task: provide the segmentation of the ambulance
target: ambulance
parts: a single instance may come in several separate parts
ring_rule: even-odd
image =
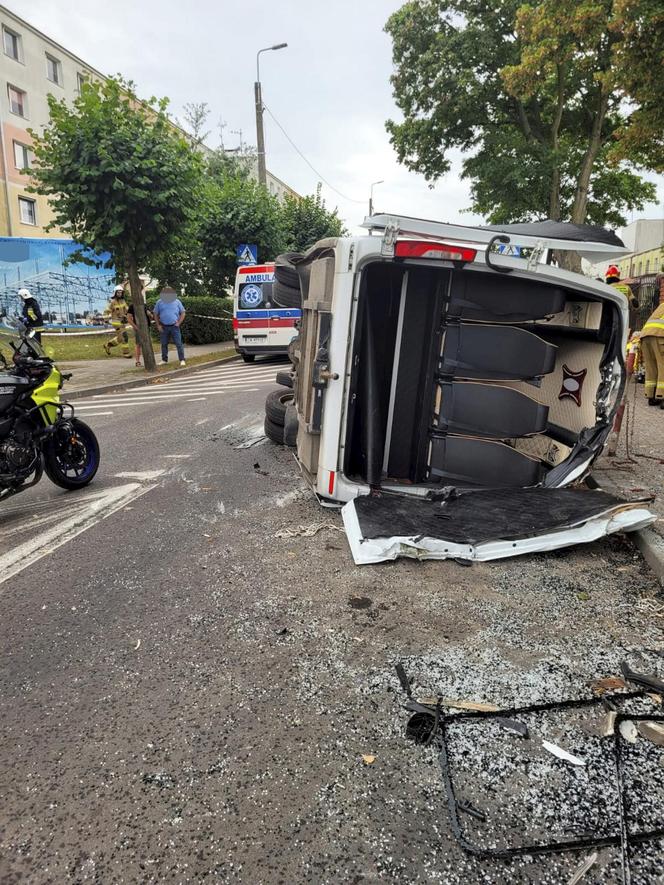
[[[298,334],[296,325],[303,312],[298,308],[281,308],[273,301],[273,288],[275,280],[274,263],[267,263],[262,265],[243,266],[238,268],[234,289],[233,322],[235,348],[245,362],[253,362],[256,356],[263,354],[270,355],[287,354],[289,344]]]

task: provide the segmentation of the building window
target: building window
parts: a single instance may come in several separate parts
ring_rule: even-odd
[[[22,117],[27,117],[27,97],[25,92],[11,85],[8,85],[8,94],[10,110],[12,113]]]
[[[77,90],[79,94],[80,94],[84,85],[88,82],[88,78],[86,75],[79,72],[77,75]]]
[[[35,201],[24,197],[19,197],[18,200],[19,204],[20,218],[22,223],[34,226],[36,225],[36,206]]]
[[[34,159],[33,151],[26,145],[16,141],[13,142],[15,165],[18,170],[28,169],[32,167]]]
[[[16,33],[3,26],[3,40],[4,54],[17,61],[22,61],[22,50],[21,37]]]
[[[57,59],[47,54],[46,56],[47,74],[47,78],[52,82],[58,85],[62,85],[62,71],[61,62]]]

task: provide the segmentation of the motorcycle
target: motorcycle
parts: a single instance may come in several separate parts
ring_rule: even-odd
[[[12,323],[6,319],[0,329],[0,501],[37,484],[45,473],[54,484],[69,490],[82,488],[92,481],[98,469],[100,458],[98,441],[92,429],[74,416],[74,407],[59,399],[63,384],[71,375],[62,374],[36,341],[19,321]]]

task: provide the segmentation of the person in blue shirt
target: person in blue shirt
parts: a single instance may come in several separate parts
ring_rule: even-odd
[[[186,315],[184,306],[177,296],[176,290],[167,286],[161,290],[159,298],[154,307],[153,312],[156,325],[160,335],[162,358],[162,363],[168,363],[168,343],[172,339],[176,347],[181,366],[186,366],[181,331],[181,327]]]

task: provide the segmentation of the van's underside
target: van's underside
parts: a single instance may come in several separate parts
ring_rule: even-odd
[[[498,274],[482,267],[428,267],[407,262],[375,261],[365,266],[360,279],[342,469],[346,479],[373,489],[373,498],[347,504],[344,517],[356,562],[370,562],[398,555],[481,558],[555,547],[567,530],[596,521],[584,540],[651,521],[647,511],[584,489],[570,489],[561,512],[558,487],[585,473],[607,438],[624,383],[621,352],[622,328],[619,309],[609,300],[522,275]],[[540,538],[538,545],[507,541],[504,523],[491,517],[491,507],[501,507],[507,514],[530,508],[528,528],[519,537]],[[443,513],[437,495],[450,488],[467,491],[454,513]],[[400,525],[421,526],[407,536],[395,526],[387,535],[388,512],[400,513]],[[397,505],[393,491],[418,495],[420,500]],[[480,507],[487,490],[513,490]],[[485,552],[497,541],[502,552],[481,556],[477,544],[479,538]],[[539,488],[544,494],[525,499],[525,493]],[[385,543],[370,547],[376,537]]]
[[[532,280],[467,269],[456,270],[377,262],[365,268],[360,287],[346,437],[344,474],[376,488],[394,484],[424,486],[513,487],[560,484],[564,471],[560,469],[581,441],[591,440],[598,452],[611,424],[612,407],[606,402],[620,348],[619,314],[613,304]]]

